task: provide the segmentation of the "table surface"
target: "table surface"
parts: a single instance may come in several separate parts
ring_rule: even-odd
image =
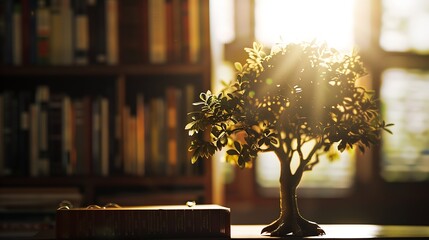
[[[303,239],[332,239],[338,240],[345,239],[405,239],[429,239],[429,226],[412,226],[378,225],[369,225],[361,224],[363,225],[349,224],[322,224],[320,225],[327,234],[322,236],[308,237]],[[249,240],[256,239],[302,239],[297,237],[288,236],[284,238],[273,237],[261,235],[260,232],[265,225],[231,225],[231,239]],[[43,231],[45,232],[13,235],[6,235],[0,234],[0,239],[15,239],[19,240],[28,239],[50,240],[55,239],[54,231]]]
[[[405,226],[383,225],[372,225],[340,224],[326,224],[328,225],[321,224],[322,229],[326,232],[326,235],[313,237],[306,237],[310,239],[429,239],[429,226]],[[264,226],[262,225],[232,225],[231,230],[231,239],[279,239],[274,237],[260,235],[260,232]]]

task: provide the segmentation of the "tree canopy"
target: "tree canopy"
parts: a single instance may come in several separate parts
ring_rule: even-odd
[[[356,85],[356,80],[367,74],[357,51],[349,55],[344,55],[323,43],[313,42],[297,43],[276,45],[267,53],[261,44],[254,43],[252,48],[244,48],[249,57],[244,64],[235,63],[237,74],[235,79],[226,85],[222,92],[215,94],[210,91],[200,94],[200,101],[193,104],[199,109],[190,113],[190,119],[185,128],[192,139],[189,150],[193,152],[192,162],[212,156],[217,150],[227,147],[227,155],[241,167],[256,157],[258,152],[274,151],[281,158],[290,158],[295,153],[299,155],[303,170],[310,170],[318,161],[318,156],[329,151],[336,142],[340,151],[356,146],[362,151],[379,141],[381,129],[390,132],[388,124],[381,120],[378,109],[378,104],[372,92]],[[301,147],[307,143],[311,143],[313,147],[308,155],[304,156]],[[205,138],[198,134],[210,131],[210,136]],[[237,135],[245,136],[240,139]]]

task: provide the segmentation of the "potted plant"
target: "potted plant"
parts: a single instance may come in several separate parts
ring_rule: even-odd
[[[318,225],[303,218],[300,213],[297,204],[296,190],[304,172],[311,171],[318,162],[321,155],[331,153],[334,147],[340,151],[356,146],[362,152],[380,139],[381,129],[390,132],[389,125],[380,119],[377,102],[373,97],[373,93],[357,85],[355,81],[366,74],[363,64],[358,54],[354,52],[350,55],[343,55],[323,43],[307,42],[275,45],[268,54],[259,43],[254,43],[252,48],[244,48],[249,56],[245,64],[235,63],[237,74],[235,79],[225,86],[224,90],[218,94],[214,94],[209,91],[200,94],[201,101],[194,103],[199,110],[189,113],[190,118],[185,128],[192,139],[189,150],[193,152],[192,162],[211,157],[214,153],[226,147],[227,160],[234,161],[243,168],[261,152],[275,152],[280,162],[280,213],[279,218],[263,229],[261,233],[267,233],[273,236],[284,236],[290,234],[302,236],[321,235],[325,233]],[[291,168],[292,156],[299,156],[299,164],[296,170]],[[303,146],[311,149],[307,154],[303,150]],[[206,132],[205,138],[199,135]]]

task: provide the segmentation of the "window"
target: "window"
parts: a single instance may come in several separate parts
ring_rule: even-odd
[[[386,61],[386,68],[381,71],[380,97],[382,101],[382,112],[386,121],[394,123],[392,130],[394,135],[384,134],[381,152],[381,176],[387,182],[405,182],[428,181],[429,177],[429,72],[428,58],[429,54],[429,1],[423,0],[410,0],[406,1],[396,0],[382,0],[381,4],[380,47],[388,54],[390,61]],[[396,57],[390,52],[401,52],[400,58]]]
[[[338,49],[349,50],[353,47],[353,12],[354,0],[326,0],[322,1],[318,0],[255,0],[255,31],[256,39],[266,45],[272,45],[281,40],[285,42],[308,41],[315,39],[326,41],[329,45]]]
[[[386,69],[382,76],[381,94],[383,115],[387,122],[392,122],[396,125],[392,127],[393,135],[388,134],[384,134],[383,138],[382,157],[382,175],[385,180],[389,182],[402,181],[416,181],[429,180],[429,96],[428,92],[429,86],[429,71],[425,71],[405,69]]]
[[[314,39],[327,42],[330,46],[346,52],[350,52],[354,46],[353,37],[353,8],[355,4],[353,0],[328,0],[324,1],[316,0],[302,0],[298,1],[290,0],[255,0],[255,38],[266,46],[271,46],[281,40],[285,42],[310,41]],[[344,192],[352,186],[355,175],[355,161],[353,151],[342,153],[339,159],[331,163],[325,158],[321,158],[320,162],[316,165],[311,174],[304,174],[300,187],[304,194],[327,195],[331,196],[340,194]],[[267,195],[278,195],[278,181],[280,173],[279,166],[279,162],[274,153],[260,154],[255,164],[256,180],[262,194]]]
[[[382,13],[380,39],[380,44],[383,49],[387,51],[402,52],[413,52],[421,54],[425,54],[429,53],[429,1],[425,0],[382,0]]]

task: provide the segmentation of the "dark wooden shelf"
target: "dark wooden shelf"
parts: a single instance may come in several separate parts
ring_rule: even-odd
[[[78,66],[0,66],[0,75],[5,76],[53,76],[62,75],[73,76],[86,75],[84,76],[92,75],[96,76],[121,75],[195,75],[204,73],[207,68],[202,64],[161,64],[155,65],[143,64],[141,65],[138,64],[134,65],[120,65],[116,66],[102,65]]]
[[[39,187],[72,186],[91,185],[95,187],[118,186],[176,186],[199,187],[203,187],[204,183],[204,176],[181,176],[163,177],[159,176],[155,177],[121,176],[107,177],[85,176],[71,176],[67,177],[0,177],[0,187],[16,186]]]

